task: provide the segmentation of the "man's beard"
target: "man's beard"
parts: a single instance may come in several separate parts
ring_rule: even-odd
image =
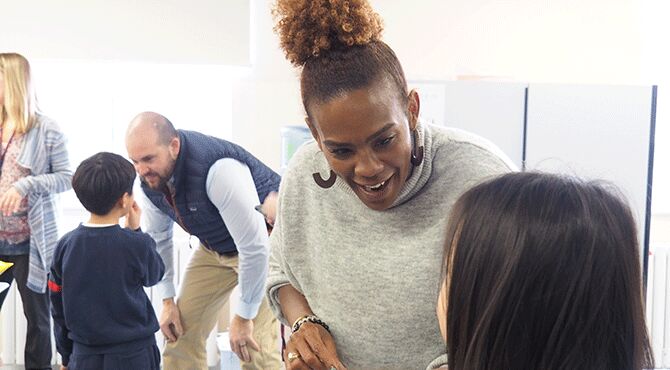
[[[145,177],[144,176],[140,176],[140,178],[141,182],[150,188],[154,190],[162,190],[162,189],[169,180],[169,178],[167,177],[160,176],[160,175],[154,172],[151,173],[147,175],[149,175],[153,178],[157,178],[158,182],[154,185],[153,185],[146,181]]]
[[[141,182],[150,188],[156,190],[163,191],[163,189],[170,179],[174,171],[176,164],[176,160],[171,160],[168,165],[168,167],[165,172],[165,175],[162,175],[155,171],[151,171],[144,176],[140,176]],[[147,182],[145,177],[148,175],[153,178],[158,179],[156,185],[152,185]]]

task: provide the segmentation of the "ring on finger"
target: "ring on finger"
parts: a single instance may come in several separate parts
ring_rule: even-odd
[[[288,361],[291,362],[301,357],[300,354],[292,352],[289,352],[287,355]]]

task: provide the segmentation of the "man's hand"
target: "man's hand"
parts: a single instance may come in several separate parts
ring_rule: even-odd
[[[5,193],[0,196],[0,212],[5,216],[11,216],[14,212],[18,211],[21,202],[23,198],[19,193],[16,188],[10,187]]]
[[[346,370],[346,368],[342,363],[338,357],[334,341],[331,335],[323,326],[310,322],[306,322],[301,325],[299,330],[291,335],[283,354],[285,366],[287,370],[298,370],[307,369],[330,370],[334,369],[341,370]]]
[[[126,216],[126,228],[133,230],[137,230],[140,226],[141,210],[139,206],[136,201],[134,201],[130,208],[128,213]]]
[[[263,214],[265,216],[266,222],[273,227],[276,219],[276,213],[278,194],[275,192],[270,192],[267,196],[263,202],[261,209]]]
[[[180,313],[178,306],[174,302],[173,298],[168,298],[163,300],[163,307],[160,319],[160,329],[168,342],[175,342],[184,332],[181,322]]]
[[[253,320],[245,319],[236,314],[231,322],[230,331],[230,345],[233,352],[244,362],[251,362],[251,357],[249,351],[249,347],[260,353],[260,348],[259,346],[252,336],[253,332]]]

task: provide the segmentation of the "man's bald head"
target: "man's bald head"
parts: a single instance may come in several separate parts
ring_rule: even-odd
[[[132,136],[145,138],[146,139],[155,137],[158,141],[157,144],[165,145],[169,145],[173,138],[177,137],[177,132],[172,123],[167,118],[160,114],[153,112],[142,112],[133,118],[128,127],[126,134],[126,141]]]
[[[171,178],[180,149],[180,141],[176,130],[169,120],[160,114],[152,112],[144,112],[137,115],[128,126],[125,139],[128,155],[141,179],[145,184],[154,189],[159,189]]]

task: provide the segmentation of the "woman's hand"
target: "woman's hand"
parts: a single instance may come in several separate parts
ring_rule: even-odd
[[[21,202],[23,198],[19,192],[14,187],[10,187],[5,193],[0,196],[0,212],[5,216],[11,216],[13,213],[18,211]]]
[[[346,370],[346,368],[342,363],[338,357],[334,341],[330,333],[321,325],[310,322],[305,322],[300,326],[299,330],[292,334],[283,353],[286,370],[312,369],[313,370]]]
[[[306,320],[291,336],[288,342],[287,347],[283,354],[286,370],[312,369],[317,370],[347,370],[338,357],[335,344],[330,332],[320,325]],[[279,288],[278,293],[279,302],[284,317],[291,323],[298,319],[307,315],[314,315],[305,297],[291,285],[287,284]]]

